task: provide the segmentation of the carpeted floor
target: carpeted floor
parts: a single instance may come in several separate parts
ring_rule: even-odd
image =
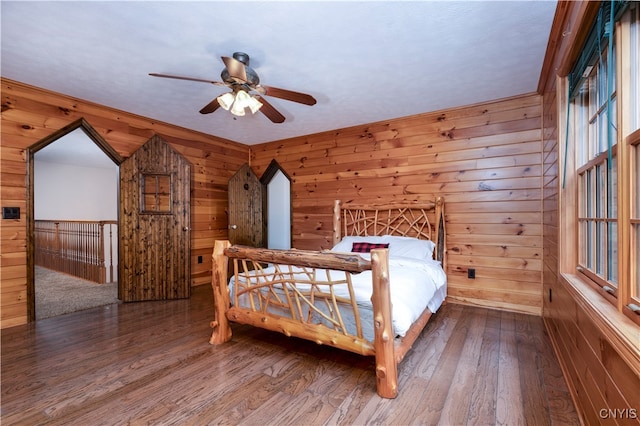
[[[42,267],[35,266],[35,291],[36,319],[43,319],[90,308],[118,303],[117,294],[117,283],[98,284]]]

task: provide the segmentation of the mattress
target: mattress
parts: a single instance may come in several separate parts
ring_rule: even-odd
[[[403,337],[412,325],[427,308],[434,314],[445,300],[447,289],[447,279],[440,262],[430,259],[426,260],[400,256],[389,257],[390,292],[392,307],[392,317],[393,329],[396,336]],[[261,291],[272,300],[287,300],[287,295],[282,286],[299,294],[310,294],[312,287],[309,283],[311,273],[315,282],[334,282],[346,279],[345,272],[341,271],[292,267],[287,265],[279,265],[280,279],[284,270],[288,278],[268,287],[269,276],[276,271],[276,266],[272,265],[259,272],[251,271],[244,275],[239,275],[239,284],[244,287],[249,279],[252,285],[263,285]],[[358,274],[350,274],[351,281],[363,332],[363,337],[371,343],[374,339],[372,299],[372,271],[366,271]],[[336,325],[324,317],[335,315],[331,306],[325,303],[314,303],[315,308],[300,306],[297,314],[313,324],[322,324],[335,329]],[[338,330],[351,334],[356,334],[356,314],[350,304],[340,304],[340,318],[345,330]],[[270,313],[288,318],[292,317],[291,312],[271,302],[265,309]],[[333,293],[336,298],[349,298],[348,284],[333,284]],[[256,301],[245,295],[237,299],[237,307],[256,309]],[[235,302],[236,285],[233,276],[230,281],[231,302]],[[330,293],[330,285],[316,284],[315,290]],[[359,254],[368,260],[369,254]]]

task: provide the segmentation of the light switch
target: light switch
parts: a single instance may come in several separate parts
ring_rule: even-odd
[[[20,219],[20,208],[18,207],[2,207],[2,219]]]

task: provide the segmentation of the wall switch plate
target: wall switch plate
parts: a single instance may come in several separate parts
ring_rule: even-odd
[[[2,207],[2,219],[20,219],[20,208],[18,207]]]
[[[473,268],[468,268],[468,278],[471,279],[475,279],[475,269]]]

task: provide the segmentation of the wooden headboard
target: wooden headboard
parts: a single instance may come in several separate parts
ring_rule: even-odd
[[[333,228],[333,246],[342,240],[342,236],[368,236],[391,235],[412,237],[420,239],[430,239],[435,243],[434,258],[440,261],[445,268],[446,252],[446,237],[444,213],[444,197],[438,197],[432,202],[376,205],[372,204],[367,205],[337,200],[334,203]],[[433,225],[429,218],[433,217]]]

